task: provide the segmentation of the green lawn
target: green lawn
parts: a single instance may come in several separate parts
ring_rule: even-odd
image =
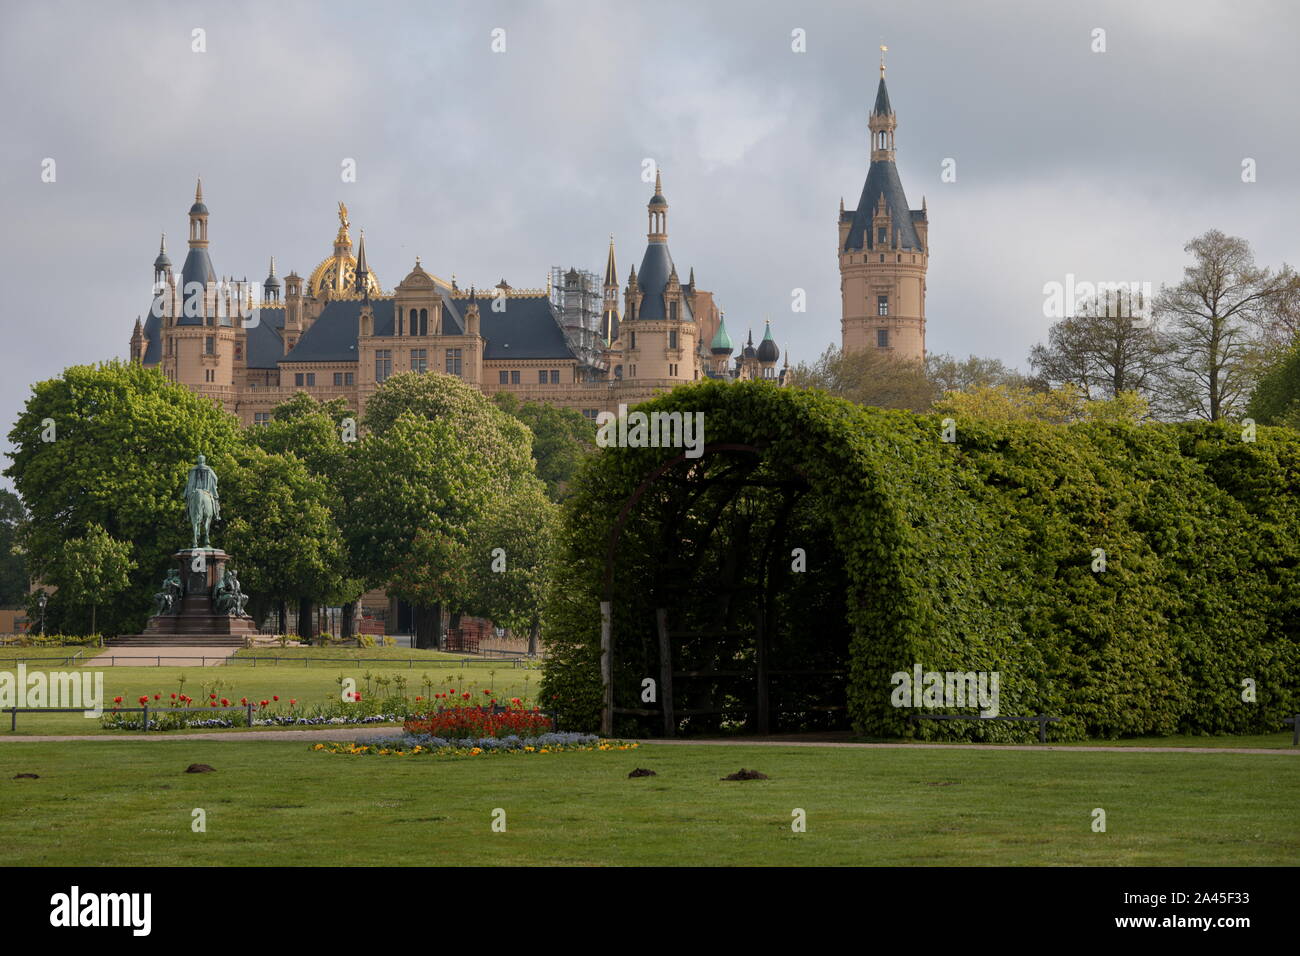
[[[444,690],[449,682],[460,690],[492,689],[500,699],[516,696],[535,698],[542,678],[537,670],[520,669],[498,662],[461,668],[431,665],[412,669],[387,667],[380,661],[340,661],[334,664],[314,666],[160,667],[103,667],[105,707],[110,707],[114,696],[123,696],[125,706],[137,706],[138,696],[160,693],[166,702],[172,692],[184,693],[200,701],[212,691],[235,702],[244,696],[257,701],[279,695],[283,703],[294,697],[302,704],[322,703],[340,698],[339,676],[354,678],[359,692],[367,692],[366,673],[371,674],[370,696],[379,696],[376,676],[406,679],[406,696],[425,695],[422,683],[426,675],[435,683],[435,692]],[[77,714],[22,714],[18,714],[17,736],[49,734],[120,734],[124,731],[104,731],[97,720]],[[0,735],[10,735],[10,715],[0,713]],[[28,665],[28,669],[62,669],[64,665],[48,664]],[[180,679],[183,675],[186,681],[182,692]]]
[[[313,753],[303,742],[115,742],[0,745],[0,839],[10,865],[517,864],[847,865],[868,864],[1294,865],[1300,862],[1300,832],[1293,801],[1300,784],[1300,760],[1285,756],[897,750],[645,745],[635,751],[462,758],[358,757]],[[743,766],[770,774],[767,781],[723,782],[718,778]],[[191,832],[191,811],[198,806],[207,812],[207,833]],[[807,811],[807,833],[791,832],[792,809]],[[1091,832],[1092,810],[1106,809],[1107,833]],[[506,810],[507,833],[490,831],[493,809]],[[216,774],[184,774],[191,762],[211,763]],[[658,771],[654,778],[626,779],[638,765]],[[38,773],[39,780],[14,780],[18,772]]]

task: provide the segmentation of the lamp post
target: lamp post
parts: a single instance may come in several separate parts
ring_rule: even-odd
[[[45,630],[45,608],[48,600],[47,595],[43,590],[38,597],[38,601],[41,611],[41,617],[40,634],[43,638]]]

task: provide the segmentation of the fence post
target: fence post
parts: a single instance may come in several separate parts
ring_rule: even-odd
[[[16,725],[17,709],[16,704],[11,710],[11,732],[16,732]]]
[[[603,700],[601,720],[601,734],[606,737],[613,736],[613,678],[612,655],[612,602],[603,600],[600,604],[601,626],[601,660],[602,694]]]
[[[1300,745],[1300,712],[1293,716],[1293,746]]]
[[[143,706],[143,731],[147,733],[149,726],[149,708],[147,702]]]
[[[1045,715],[1038,715],[1039,735],[1039,739],[1041,743],[1046,743],[1046,736],[1047,720],[1045,719]]]
[[[247,705],[247,726],[251,728],[253,725],[253,708],[251,699]]]

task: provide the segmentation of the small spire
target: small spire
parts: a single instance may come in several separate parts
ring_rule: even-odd
[[[882,43],[880,47],[881,54],[880,65],[880,70],[881,78],[884,79],[886,74],[885,53],[888,51],[888,47]]]
[[[160,257],[166,257],[165,236],[165,232],[161,234],[160,247]]]
[[[688,285],[694,289],[695,283],[695,276],[693,266],[690,269]]]
[[[201,176],[196,181],[196,186],[195,203],[202,203],[203,199],[202,192]]]
[[[656,195],[662,195],[662,191],[661,174],[660,170],[656,167],[656,174],[655,189]]]
[[[367,266],[364,241],[364,228],[360,232],[357,261],[355,269],[356,280],[359,285],[364,285],[368,288],[368,283],[365,278],[369,271]]]
[[[843,196],[841,196],[839,203],[839,211],[842,216],[844,214],[845,208]]]
[[[273,278],[276,276],[275,267],[275,261],[274,256],[271,256],[269,269],[268,278]]]
[[[606,271],[604,279],[604,284],[608,286],[617,286],[617,273],[615,257],[615,247],[613,234],[611,232],[610,236]]]

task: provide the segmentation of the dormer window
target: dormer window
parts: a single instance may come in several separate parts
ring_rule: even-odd
[[[887,243],[887,227],[879,227],[877,233],[877,242],[881,244]]]

